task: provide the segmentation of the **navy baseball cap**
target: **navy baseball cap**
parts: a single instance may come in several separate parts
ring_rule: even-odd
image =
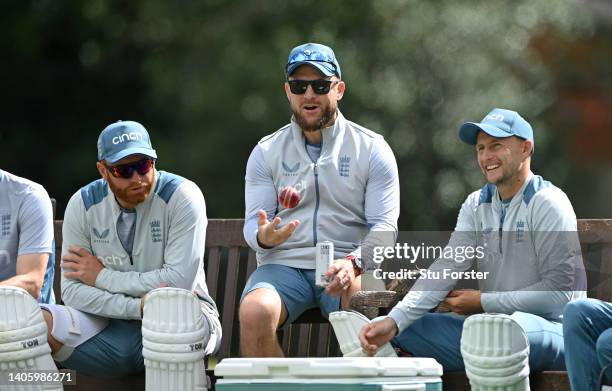
[[[476,145],[478,132],[482,131],[493,137],[500,138],[515,136],[525,140],[530,140],[533,146],[532,153],[535,148],[535,144],[531,125],[515,111],[497,108],[495,108],[485,116],[485,117],[480,123],[468,122],[463,124],[459,130],[459,136],[462,141],[468,144]]]
[[[104,160],[111,164],[113,164],[128,156],[137,154],[146,156],[157,159],[156,151],[152,147],[149,135],[145,128],[139,122],[129,121],[119,121],[106,127],[99,136],[97,144],[98,154],[98,161]]]
[[[306,43],[296,47],[290,52],[286,68],[286,76],[289,77],[300,65],[310,65],[314,67],[324,75],[328,77],[336,75],[341,79],[341,72],[339,64],[332,49],[330,47],[316,43]]]

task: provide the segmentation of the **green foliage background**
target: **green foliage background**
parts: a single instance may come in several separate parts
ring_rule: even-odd
[[[484,185],[472,148],[460,143],[455,133],[462,122],[480,120],[493,106],[516,109],[533,124],[537,140],[532,169],[567,191],[579,217],[612,217],[608,193],[612,190],[612,138],[598,140],[611,122],[612,7],[599,0],[569,1],[546,0],[492,1],[359,0],[179,1],[5,1],[0,18],[0,33],[3,120],[0,129],[0,168],[42,183],[58,202],[58,218],[72,192],[97,177],[95,144],[99,133],[111,121],[131,119],[146,125],[159,156],[158,167],[193,179],[202,189],[207,200],[209,217],[243,217],[244,170],[249,153],[258,140],[288,122],[290,113],[283,90],[283,69],[289,49],[309,40],[332,45],[340,62],[348,89],[340,108],[347,118],[385,135],[395,153],[400,169],[402,211],[400,221],[401,229],[448,229],[454,227],[457,211],[468,193]],[[575,141],[589,139],[586,146]]]

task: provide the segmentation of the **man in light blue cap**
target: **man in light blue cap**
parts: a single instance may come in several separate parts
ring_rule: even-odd
[[[170,318],[177,321],[165,329],[178,343],[180,332],[196,328],[191,334],[199,336],[197,340],[163,350],[163,341],[148,341],[157,347],[157,354],[149,360],[154,368],[171,352],[191,351],[188,343],[201,347],[201,357],[194,362],[193,382],[200,385],[204,373],[202,356],[215,352],[220,343],[221,331],[216,305],[208,294],[203,264],[207,218],[203,195],[196,184],[182,177],[156,169],[157,155],[145,128],[135,121],[119,121],[108,126],[100,133],[97,144],[97,168],[101,178],[83,187],[72,196],[66,208],[63,226],[61,289],[64,305],[45,305],[43,313],[49,329],[48,339],[56,361],[64,367],[89,375],[107,377],[121,376],[145,370],[143,336],[160,335],[161,327],[154,333],[144,331]],[[153,313],[147,311],[147,303],[155,297],[160,298],[159,290],[163,296],[185,302],[157,306]],[[173,312],[178,308],[197,308],[197,313]],[[174,360],[185,362],[176,352]]]
[[[535,143],[531,125],[516,112],[509,110],[496,108],[489,112],[480,123],[468,122],[462,125],[459,130],[459,135],[462,141],[468,144],[477,145],[478,136],[481,131],[493,137],[500,138],[507,138],[513,136],[523,140],[528,140],[531,142],[532,154]]]
[[[308,308],[319,307],[323,315],[348,307],[351,296],[361,288],[360,274],[369,267],[367,257],[361,262],[361,243],[370,243],[375,235],[388,237],[391,244],[395,241],[399,211],[399,185],[397,167],[393,153],[382,136],[345,119],[337,107],[346,89],[335,53],[330,47],[316,43],[305,43],[291,50],[285,68],[285,90],[293,115],[289,124],[260,140],[253,150],[247,164],[245,182],[245,218],[244,235],[247,242],[257,253],[258,267],[248,280],[242,295],[240,309],[241,351],[244,356],[283,356],[282,351],[276,338],[276,328],[289,324]],[[326,271],[330,281],[326,288],[315,285],[316,244],[327,240],[334,244],[334,264]],[[295,207],[278,202],[281,191],[290,188],[299,202]]]
[[[333,51],[330,47],[321,44],[313,43],[307,43],[298,46],[293,49],[289,55],[288,62],[286,66],[286,75],[289,76],[293,74],[296,69],[303,65],[308,65],[314,67],[325,76],[330,77],[337,76],[338,79],[341,79],[341,73],[340,66]]]
[[[570,202],[563,191],[531,172],[530,165],[534,147],[533,127],[515,111],[495,108],[479,122],[466,122],[459,128],[459,136],[462,141],[475,147],[478,164],[487,182],[483,188],[469,195],[460,210],[457,224],[448,244],[449,248],[483,248],[485,257],[476,256],[468,261],[440,257],[428,270],[444,275],[445,270],[464,272],[474,265],[487,277],[478,280],[478,290],[454,290],[457,279],[443,277],[417,281],[409,293],[386,317],[363,328],[359,336],[363,349],[373,355],[381,345],[389,341],[395,346],[416,356],[433,357],[441,363],[446,371],[465,370],[473,386],[523,384],[530,371],[564,369],[564,351],[562,323],[564,306],[571,301],[586,296],[586,283],[578,239],[576,218]],[[513,363],[517,372],[505,368],[512,377],[503,378],[490,367],[488,375],[479,377],[473,374],[486,372],[461,355],[464,348],[460,344],[465,317],[474,314],[485,324],[498,314],[516,327],[525,338],[528,348],[524,365]],[[483,338],[479,348],[488,349],[489,356],[478,360],[478,351],[468,350],[478,363],[504,361],[491,356],[499,353],[493,331],[488,339],[483,335],[470,334],[472,338]],[[428,312],[442,303],[455,314]],[[485,378],[488,384],[478,383]],[[504,346],[510,352],[513,346]]]

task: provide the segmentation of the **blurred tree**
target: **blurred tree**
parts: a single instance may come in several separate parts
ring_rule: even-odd
[[[576,115],[569,122],[565,108],[582,94],[596,97],[597,104],[586,107],[581,113],[597,112],[609,119],[610,83],[610,23],[599,15],[610,8],[598,1],[564,2],[553,0],[467,2],[401,0],[328,1],[296,0],[176,2],[99,0],[66,2],[6,1],[0,20],[1,71],[5,87],[1,105],[6,116],[0,129],[0,167],[42,183],[59,202],[59,217],[71,193],[97,176],[95,168],[97,134],[109,123],[123,118],[141,121],[149,130],[159,156],[159,167],[192,178],[204,190],[210,217],[242,217],[244,170],[249,153],[259,139],[289,122],[290,113],[282,87],[285,58],[292,47],[308,40],[332,45],[339,59],[349,89],[340,107],[346,117],[386,136],[398,159],[402,189],[401,229],[452,229],[458,209],[467,194],[483,185],[473,149],[459,142],[455,131],[462,122],[480,120],[493,106],[517,109],[535,126],[537,146],[533,168],[564,189],[573,200],[578,217],[611,217],[608,201],[590,196],[607,186],[584,172],[610,173],[610,164],[575,164],[584,147],[575,142],[578,128],[591,139],[590,115]],[[610,151],[609,144],[594,142],[603,157]],[[588,52],[588,65],[581,61]]]

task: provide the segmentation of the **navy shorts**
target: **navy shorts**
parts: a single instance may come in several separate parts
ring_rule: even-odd
[[[118,377],[145,371],[142,353],[142,334],[141,330],[142,322],[137,320],[110,319],[109,325],[97,335],[79,345],[66,360],[59,362],[62,367],[76,370],[78,373],[98,377]]]
[[[323,316],[328,317],[329,313],[340,310],[340,296],[333,297],[325,293],[324,289],[315,285],[315,270],[311,269],[302,269],[294,268],[282,265],[271,264],[267,264],[259,267],[251,274],[242,293],[241,300],[250,292],[256,289],[263,288],[270,289],[278,293],[287,311],[288,315],[285,325],[289,325],[305,311],[309,309],[319,307]]]

